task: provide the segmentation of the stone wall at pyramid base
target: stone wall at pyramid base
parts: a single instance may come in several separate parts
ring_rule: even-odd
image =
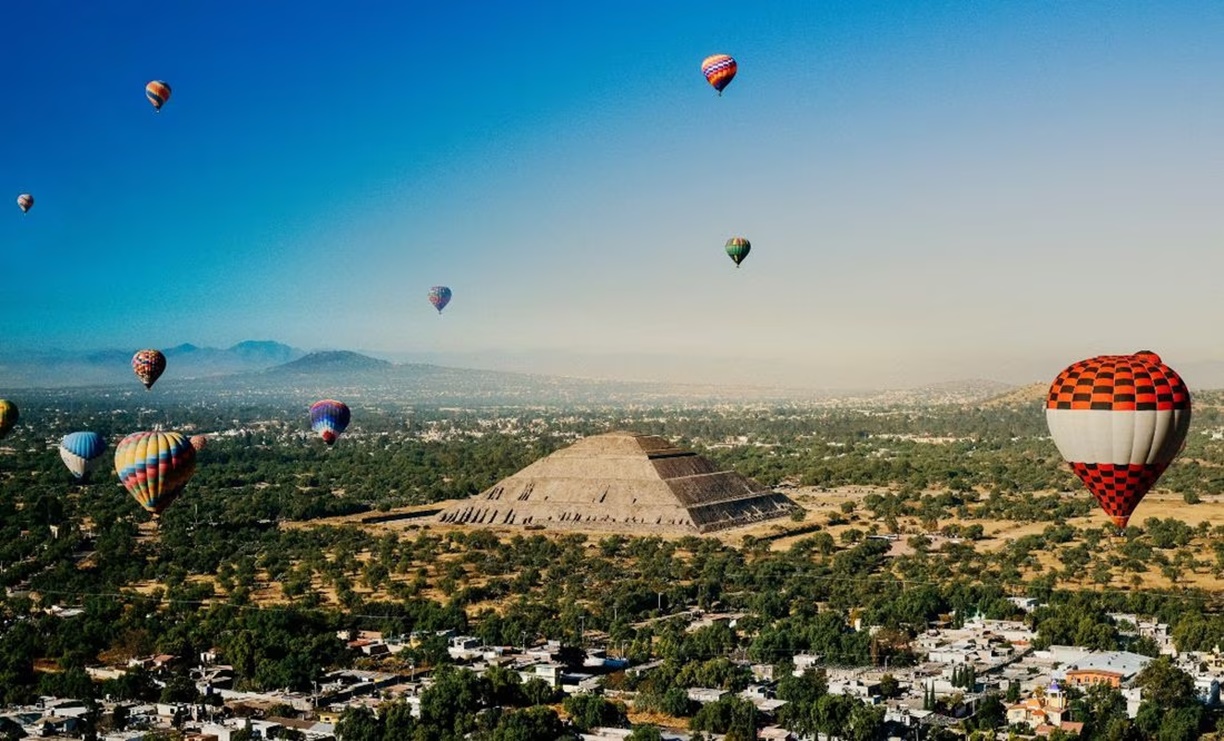
[[[589,510],[571,505],[537,505],[529,509],[515,509],[510,503],[471,500],[445,510],[439,517],[441,523],[483,526],[543,526],[547,528],[590,530],[604,530],[625,533],[633,532],[666,533],[686,532],[699,534],[748,525],[789,515],[797,506],[783,494],[767,492],[735,501],[722,501],[686,508],[682,506],[645,506],[630,512],[618,512],[607,509]]]

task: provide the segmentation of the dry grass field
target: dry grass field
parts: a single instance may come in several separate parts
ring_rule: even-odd
[[[841,545],[843,533],[853,528],[866,532],[875,520],[861,502],[871,493],[888,494],[887,487],[847,486],[841,487],[798,487],[784,491],[806,511],[802,521],[778,520],[708,534],[730,545],[740,545],[746,536],[768,539],[771,551],[788,550],[795,542],[813,535],[812,525],[818,525]],[[1156,566],[1140,574],[1116,572],[1108,585],[1095,584],[1085,578],[1075,584],[1084,589],[1144,587],[1158,589],[1197,587],[1224,593],[1224,580],[1213,573],[1214,558],[1205,538],[1196,538],[1190,548],[1197,551],[1201,566],[1186,571],[1175,585]],[[426,506],[406,507],[385,514],[403,517],[381,522],[362,522],[371,515],[356,515],[304,523],[286,523],[283,527],[355,526],[376,535],[388,532],[411,533],[423,530],[440,535],[467,527],[440,524],[431,516],[414,516],[448,506],[452,502],[441,502]],[[1210,527],[1224,526],[1224,498],[1208,497],[1196,504],[1187,504],[1180,495],[1153,492],[1144,499],[1131,520],[1138,527],[1148,518],[1174,518],[1194,527],[1205,521]],[[998,551],[1017,538],[1043,532],[1053,523],[998,520],[960,520],[954,517],[941,519],[938,526],[980,524],[986,536],[972,545],[983,554]],[[894,543],[894,556],[912,552],[905,542],[910,536],[925,532],[921,522],[913,518],[900,518],[900,539]],[[1095,509],[1089,516],[1071,518],[1065,523],[1080,529],[1101,529],[1109,524],[1105,516]],[[553,535],[577,531],[548,528],[531,531],[510,527],[491,529],[501,538],[530,534]],[[1036,555],[1045,570],[1061,568],[1055,549]],[[1106,557],[1121,545],[1121,539],[1106,538],[1098,545],[1096,555]],[[584,531],[593,541],[608,536],[605,530]],[[849,515],[843,513],[842,508],[848,502],[856,505]],[[932,547],[938,549],[942,537],[934,534]],[[845,520],[842,524],[828,525],[830,518]],[[661,536],[675,541],[684,535]],[[1088,497],[1088,493],[1073,493],[1065,495]],[[882,523],[877,523],[879,532],[887,532]],[[497,606],[481,604],[479,608]],[[261,598],[274,596],[260,593]]]
[[[799,487],[784,491],[806,511],[802,520],[783,519],[709,534],[729,545],[740,546],[747,536],[764,541],[769,550],[782,551],[817,532],[829,533],[841,547],[844,533],[853,528],[865,533],[874,525],[880,534],[888,531],[861,502],[871,493],[888,493],[885,487],[846,486],[833,488]],[[1108,585],[1095,582],[1088,575],[1068,581],[1060,576],[1060,585],[1086,589],[1162,589],[1196,587],[1224,594],[1224,579],[1216,574],[1212,534],[1195,537],[1187,549],[1194,555],[1194,562],[1182,572],[1176,585],[1156,564],[1140,574],[1113,569]],[[439,502],[434,504],[401,508],[383,513],[367,513],[303,522],[285,522],[279,526],[286,529],[308,529],[320,527],[355,527],[377,537],[391,532],[412,539],[422,532],[443,536],[454,531],[470,531],[469,526],[440,524],[435,514],[451,502]],[[1138,527],[1148,518],[1175,518],[1194,528],[1205,521],[1211,528],[1224,527],[1224,498],[1206,498],[1198,504],[1187,504],[1180,496],[1154,492],[1145,498],[1131,520]],[[971,545],[981,554],[997,553],[1019,537],[1041,534],[1053,523],[943,518],[938,526],[980,524],[986,536]],[[900,517],[898,539],[893,542],[892,555],[904,555],[914,552],[906,541],[916,534],[926,534],[931,541],[930,549],[936,552],[947,539],[935,532],[928,533],[916,517]],[[444,601],[447,597],[437,586],[445,570],[464,559],[462,552],[442,553],[426,566],[428,587],[415,593],[419,596]],[[288,600],[277,582],[261,571],[249,598],[257,605],[281,604]],[[1072,547],[1081,541],[1075,540],[1034,553],[1042,568],[1025,570],[1026,577],[1035,577],[1052,570],[1063,571],[1058,549]],[[576,531],[550,527],[534,530],[512,527],[490,528],[502,540],[519,535],[555,536]],[[1095,507],[1091,515],[1069,519],[1066,524],[1082,530],[1103,530],[1110,523]],[[1104,562],[1119,554],[1124,539],[1106,536],[1093,550],[1094,561]],[[340,604],[335,589],[315,573],[311,587],[325,605]],[[356,578],[352,590],[364,599],[396,599],[385,589],[371,590]],[[467,606],[471,616],[488,609],[501,612],[507,605],[492,599]],[[480,586],[488,580],[473,565],[464,563],[467,586]],[[218,597],[225,593],[213,576],[194,576],[192,582],[211,582]],[[416,578],[416,572],[392,575],[388,581],[406,584]],[[156,538],[156,529],[152,523],[142,523],[140,538]],[[148,595],[160,586],[154,582],[132,585],[135,590]],[[585,531],[592,543],[608,536],[606,529]],[[368,561],[373,554],[364,551],[355,556],[360,565]],[[659,536],[676,541],[685,535]],[[1087,492],[1064,495],[1088,497]],[[1173,550],[1163,551],[1171,559]]]

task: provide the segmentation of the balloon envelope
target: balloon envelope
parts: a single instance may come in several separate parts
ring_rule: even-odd
[[[18,197],[16,202],[23,213],[28,212],[34,204],[34,199],[32,195],[28,194],[20,194]]]
[[[106,449],[106,442],[98,433],[87,431],[70,433],[62,439],[59,449],[60,455],[70,472],[78,479],[83,479],[87,477],[101,459]]]
[[[204,435],[200,434],[189,437],[189,442],[196,451],[199,452],[206,448],[208,443],[208,438]]]
[[[437,310],[440,315],[452,298],[452,291],[449,287],[443,286],[435,286],[430,289],[428,296],[429,301]]]
[[[724,54],[711,55],[703,60],[701,67],[703,74],[707,80],[720,94],[723,90],[735,77],[737,70],[737,63],[731,56]]]
[[[8,434],[19,419],[19,411],[17,405],[11,401],[0,399],[0,439],[4,438]]]
[[[347,427],[350,421],[350,410],[344,403],[328,399],[315,402],[310,409],[311,428],[319,434],[327,445],[333,445],[338,437]]]
[[[159,516],[180,494],[195,472],[196,452],[185,436],[177,432],[148,431],[134,433],[124,438],[115,449],[115,469],[121,483],[144,509]]]
[[[731,237],[726,243],[725,250],[738,268],[749,253],[751,249],[751,244],[746,238],[740,237]]]
[[[148,83],[145,90],[147,98],[159,113],[162,107],[169,100],[171,93],[171,89],[169,85],[163,81],[159,81],[155,80]]]
[[[1046,406],[1047,425],[1057,448],[1118,528],[1124,528],[1135,508],[1180,451],[1188,431],[1191,414],[1191,396],[1181,377],[1155,354],[1147,351],[1129,355],[1100,356],[1080,361],[1063,370],[1050,386]]]
[[[163,373],[166,367],[166,358],[160,351],[153,349],[140,350],[133,356],[132,363],[133,371],[148,390]]]

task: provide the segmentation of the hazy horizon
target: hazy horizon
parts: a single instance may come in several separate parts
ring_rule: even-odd
[[[963,375],[947,375],[948,368],[934,367],[917,374],[911,365],[877,369],[872,381],[828,385],[802,380],[826,376],[817,369],[791,366],[768,358],[705,357],[697,370],[690,358],[639,353],[604,354],[557,351],[411,352],[352,347],[321,346],[290,348],[301,353],[353,352],[398,364],[427,364],[458,369],[481,370],[583,379],[725,387],[751,387],[839,393],[916,389],[924,387],[979,381],[1007,384],[1018,387],[1053,380],[1048,367],[1030,359],[1007,366],[968,368]],[[1224,361],[1194,360],[1171,363],[1193,390],[1224,389]],[[126,353],[132,348],[92,347],[69,352],[62,348],[24,349],[23,353],[36,353],[9,366],[37,365],[50,353],[57,355],[69,366],[103,353]],[[177,350],[185,344],[198,349],[224,351],[244,342],[285,344],[271,338],[249,339],[212,346],[186,340],[162,346],[163,351]],[[172,372],[180,367],[178,357],[171,353],[171,378],[179,374]],[[197,377],[199,370],[188,361],[186,374],[190,378]],[[51,385],[60,387],[65,380],[62,368]],[[117,372],[127,377],[126,357]],[[32,386],[28,372],[22,387]],[[227,371],[235,373],[251,372],[247,369]],[[213,375],[219,370],[211,367],[206,370]],[[88,386],[98,381],[90,375]],[[0,354],[0,370],[6,366]]]
[[[0,299],[0,349],[217,346],[265,336],[304,349],[356,349],[389,357],[469,358],[480,367],[569,375],[808,388],[902,388],[972,377],[1028,384],[1090,355],[1152,349],[1196,387],[1224,385],[1220,344],[1212,336],[1224,225],[1217,202],[1224,187],[1224,102],[1217,92],[1224,68],[1224,5],[1205,1],[1152,5],[824,3],[792,2],[753,7],[727,2],[577,6],[549,2],[483,9],[477,22],[462,8],[380,4],[357,13],[307,1],[290,18],[276,8],[224,2],[199,7],[30,5],[0,33],[11,78],[0,120],[9,132],[0,151],[0,263],[10,280]],[[719,98],[700,75],[701,58],[721,51],[737,57],[740,74]],[[168,81],[174,92],[160,115],[143,98],[150,79]],[[748,236],[754,249],[738,270],[722,252],[729,236]],[[440,318],[425,299],[434,284],[451,285],[455,298]],[[11,199],[32,192],[36,205],[24,216]]]

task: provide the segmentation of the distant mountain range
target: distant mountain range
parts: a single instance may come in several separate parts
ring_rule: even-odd
[[[126,382],[132,379],[131,359],[137,348],[129,350],[109,350],[79,353],[60,351],[27,352],[0,358],[0,386],[51,387],[106,385]],[[243,341],[225,349],[202,347],[187,343],[161,349],[167,358],[168,371],[173,368],[173,378],[194,379],[260,370],[292,362],[305,356],[306,352],[275,341]]]
[[[765,403],[801,400],[821,404],[913,405],[974,403],[1006,392],[1010,385],[978,380],[955,382],[913,389],[882,391],[862,390],[816,391],[789,388],[585,379],[534,374],[447,367],[424,363],[393,363],[356,352],[339,350],[309,353],[275,341],[245,341],[224,349],[184,344],[164,349],[168,368],[153,390],[163,399],[185,402],[241,396],[292,399],[296,402],[312,397],[331,396],[374,403],[498,404],[502,405],[549,404],[685,403],[699,400]],[[90,352],[43,352],[0,357],[0,396],[15,388],[69,389],[75,387],[100,387],[144,394],[132,373],[130,362],[134,349]]]
[[[155,386],[153,398],[191,404],[214,399],[247,397],[300,401],[327,396],[384,404],[501,405],[547,404],[552,405],[683,404],[695,402],[774,403],[800,402],[819,406],[902,407],[937,405],[1025,406],[1041,404],[1049,382],[1018,385],[976,379],[897,389],[801,389],[777,386],[615,380],[453,367],[428,363],[395,363],[346,350],[308,352],[274,341],[244,341],[224,349],[182,344],[162,350],[168,358],[168,369]],[[145,393],[130,369],[134,349],[85,352],[44,351],[0,354],[0,397],[12,398],[15,389],[42,389],[57,396],[75,388],[124,393]],[[1220,388],[1224,383],[1209,386],[1212,369],[1224,375],[1224,363],[1219,370],[1205,364],[1184,378],[1200,381],[1191,389]]]

